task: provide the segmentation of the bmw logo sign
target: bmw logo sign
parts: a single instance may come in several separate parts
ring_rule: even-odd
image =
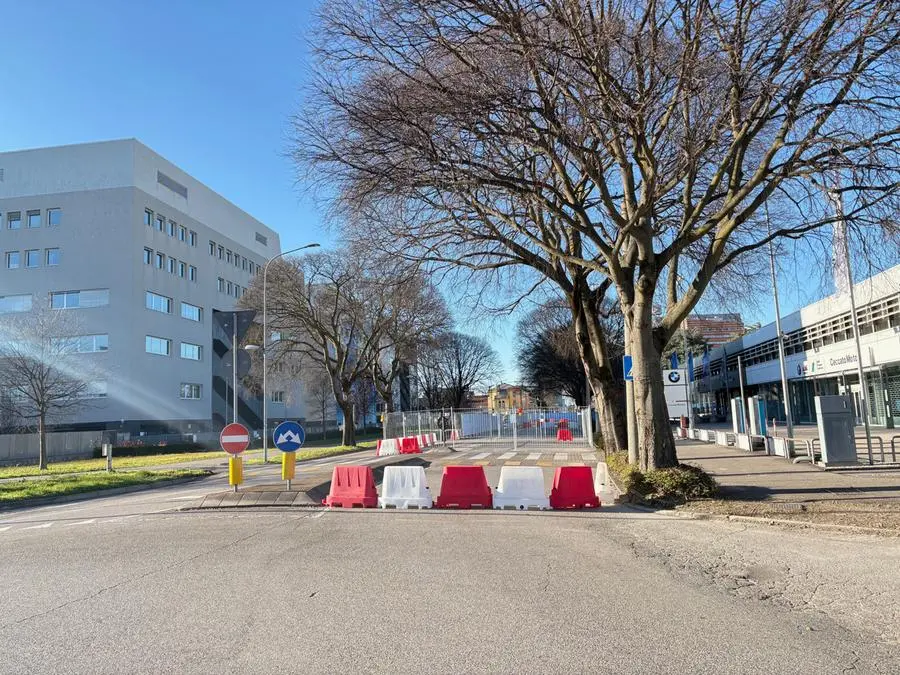
[[[680,374],[676,371],[671,371],[668,375],[669,382],[676,383],[680,380]]]

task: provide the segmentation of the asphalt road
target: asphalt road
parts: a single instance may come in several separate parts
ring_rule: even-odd
[[[765,586],[772,546],[795,551],[794,566],[863,545],[854,558],[855,576],[897,572],[897,542],[862,539],[852,542],[762,528],[751,533],[732,524],[689,521],[613,508],[598,514],[278,510],[160,513],[7,531],[0,542],[0,566],[4,590],[0,598],[0,671],[7,673],[233,672],[412,673],[793,673],[900,672],[900,659],[889,638],[846,625],[813,605],[791,605],[792,592],[808,596],[812,588],[783,588],[777,598],[738,594],[712,562],[758,547],[757,567],[744,566],[743,580]],[[876,555],[885,567],[861,569]],[[882,590],[895,596],[896,574]],[[828,576],[813,568],[820,591]]]

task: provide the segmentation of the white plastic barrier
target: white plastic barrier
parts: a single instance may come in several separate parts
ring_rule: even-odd
[[[720,446],[729,446],[729,432],[717,431],[715,433],[715,443]]]
[[[391,506],[402,509],[413,507],[422,508],[431,508],[433,503],[429,488],[426,485],[426,476],[423,466],[387,466],[384,471],[381,494],[378,503],[381,508]]]
[[[520,509],[526,509],[530,507],[541,509],[550,509],[549,500],[545,493],[543,471],[541,467],[526,467],[504,466],[501,470],[499,484],[493,495],[493,505],[496,510],[511,506]]]
[[[779,437],[773,437],[769,439],[770,443],[769,447],[772,454],[778,456],[787,458],[790,457],[791,451],[791,442],[787,438]]]
[[[432,433],[431,435],[430,433],[430,441],[432,445],[437,444],[438,442],[437,434],[436,433]]]
[[[394,438],[390,439],[383,439],[378,441],[378,445],[376,453],[376,456],[384,456],[400,454],[400,443],[399,439]]]
[[[599,462],[596,467],[594,481],[594,491],[597,496],[599,496],[606,490],[608,483],[608,472],[607,465],[603,462]]]
[[[752,450],[752,442],[749,434],[736,434],[736,443],[737,447],[748,452]]]
[[[417,435],[418,442],[421,448],[425,448],[430,446],[429,435],[425,434]]]

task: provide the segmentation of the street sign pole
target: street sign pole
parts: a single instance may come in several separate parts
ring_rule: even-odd
[[[237,424],[238,418],[238,411],[237,372],[238,331],[238,321],[237,312],[233,312],[233,325],[232,348],[233,387],[233,415],[232,422]]]
[[[233,423],[225,426],[220,435],[220,444],[223,450],[230,455],[229,462],[229,484],[233,486],[234,492],[238,492],[238,485],[243,482],[242,454],[248,447],[250,438],[248,429],[241,424]]]
[[[295,478],[296,462],[296,451],[301,448],[305,440],[305,432],[301,425],[292,421],[285,421],[278,425],[273,433],[274,446],[282,452],[282,480],[286,481],[287,490],[291,491],[291,481]]]

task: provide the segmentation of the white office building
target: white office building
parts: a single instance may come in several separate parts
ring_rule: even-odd
[[[801,423],[816,423],[814,396],[845,394],[851,397],[859,420],[864,385],[869,402],[869,420],[872,425],[893,428],[900,426],[900,265],[854,285],[865,384],[859,382],[857,356],[848,294],[835,295],[807,306],[782,318],[785,340],[786,368],[794,421]],[[770,402],[768,416],[783,419],[783,409],[777,402],[782,399],[776,330],[773,322],[731,342],[711,350],[708,359],[695,358],[693,399],[697,412],[724,419],[729,410],[728,399],[739,395],[739,359],[742,366],[746,396],[759,395]]]
[[[92,404],[58,425],[78,429],[113,429],[129,433],[187,432],[213,430],[231,417],[230,337],[216,323],[217,311],[232,309],[267,259],[281,251],[278,234],[134,139],[0,153],[0,315],[41,307],[75,313],[82,332],[83,358],[100,377],[91,383]],[[260,428],[260,400],[240,390],[239,418],[253,428]],[[272,418],[284,416],[283,403],[269,407]]]

